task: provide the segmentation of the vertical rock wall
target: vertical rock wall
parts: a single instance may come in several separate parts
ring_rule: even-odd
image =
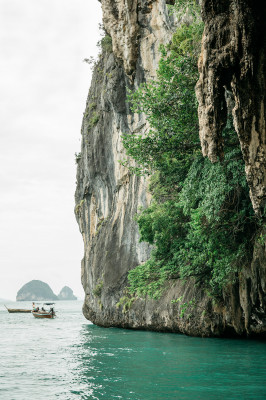
[[[238,0],[224,0],[218,1],[202,0],[201,4],[203,21],[205,25],[202,41],[202,49],[199,61],[199,69],[200,75],[196,90],[199,106],[198,110],[200,129],[200,136],[203,155],[208,157],[213,163],[223,159],[223,142],[222,131],[226,124],[228,111],[233,113],[234,125],[237,133],[245,163],[245,171],[250,190],[250,196],[254,210],[260,216],[265,209],[266,199],[266,106],[265,98],[266,92],[266,32],[265,28],[266,8],[266,1]],[[251,265],[243,265],[242,271],[239,276],[239,283],[230,287],[224,294],[225,306],[223,317],[227,322],[230,317],[234,330],[239,333],[244,332],[265,334],[266,328],[266,257],[265,228],[264,226],[255,246],[253,260]]]
[[[139,133],[144,134],[149,128],[144,116],[132,114],[126,100],[126,90],[138,88],[141,83],[155,76],[159,58],[159,45],[170,40],[173,30],[173,23],[167,12],[165,0],[102,0],[103,18],[105,28],[112,38],[113,52],[104,51],[95,68],[83,119],[81,152],[78,158],[76,200],[75,212],[84,243],[84,257],[82,261],[82,282],[85,293],[83,312],[86,318],[99,325],[178,332],[200,336],[245,335],[264,335],[266,331],[266,264],[265,247],[258,245],[255,250],[252,266],[244,268],[238,284],[228,288],[224,296],[224,305],[215,305],[202,289],[195,286],[193,280],[184,283],[176,279],[169,281],[161,300],[137,299],[128,310],[120,300],[126,298],[127,276],[128,271],[148,259],[150,252],[148,245],[139,242],[139,232],[134,217],[139,207],[146,206],[150,200],[147,182],[142,178],[131,175],[118,161],[126,158],[121,139],[123,134]],[[215,57],[211,58],[215,67],[208,69],[209,56],[203,44],[203,53],[201,76],[198,86],[200,110],[201,135],[203,150],[214,162],[222,153],[222,141],[220,134],[224,121],[225,109],[223,78],[216,71]],[[258,184],[250,178],[250,186],[254,185],[255,195],[263,190],[259,171],[263,171],[262,155],[264,150],[261,126],[258,121],[262,121],[262,107],[257,110],[251,98],[252,110],[256,111],[256,121],[252,122],[259,141],[256,152],[252,143],[257,143],[250,130],[244,135],[239,124],[238,133],[240,138],[247,137],[241,143],[247,166],[251,164],[251,175],[257,174]],[[242,76],[246,84],[250,84],[250,61],[245,62],[247,74]],[[253,196],[254,207],[260,207],[263,194]],[[234,79],[235,85],[232,89],[237,93],[246,87]],[[247,107],[243,124],[249,126],[249,108]],[[261,83],[258,103],[262,104],[263,96]],[[226,33],[224,40],[231,47],[230,41]],[[183,307],[187,308],[186,317],[182,316]],[[239,113],[236,101],[235,120]],[[249,161],[252,157],[256,159],[255,165]],[[238,101],[246,103],[243,95]],[[205,42],[209,37],[205,29]],[[228,64],[232,57],[229,51],[228,60]],[[206,5],[216,3],[206,1]],[[216,44],[214,34],[212,42]],[[174,0],[167,0],[170,5]]]
[[[82,141],[81,154],[78,160],[76,200],[75,212],[84,241],[84,257],[82,263],[82,282],[85,292],[84,315],[89,319],[99,324],[118,324],[120,320],[116,306],[120,298],[124,295],[127,279],[127,271],[147,260],[150,253],[148,245],[139,242],[139,234],[134,217],[139,207],[147,206],[149,199],[147,183],[143,178],[131,176],[128,170],[118,162],[125,158],[121,135],[139,132],[144,133],[148,128],[144,116],[132,115],[126,99],[126,90],[136,88],[148,79],[155,76],[159,58],[159,45],[168,41],[172,33],[172,27],[164,1],[110,0],[102,0],[103,18],[105,29],[112,38],[113,52],[104,51],[95,68],[82,125]]]
[[[265,205],[266,199],[266,106],[265,98],[266,90],[266,32],[265,28],[266,10],[266,2],[249,0],[224,0],[218,1],[202,0],[202,14],[205,25],[202,43],[202,50],[199,62],[200,77],[197,86],[197,95],[199,103],[199,112],[200,134],[203,155],[207,156],[214,162],[223,158],[223,144],[222,131],[226,123],[227,116],[226,93],[230,94],[234,102],[233,114],[235,127],[240,143],[245,163],[246,175],[250,190],[250,196],[255,212],[260,214]]]

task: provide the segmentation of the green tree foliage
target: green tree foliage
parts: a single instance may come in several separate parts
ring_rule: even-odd
[[[129,99],[131,103],[131,107],[134,112],[145,113],[148,118],[152,129],[147,136],[143,137],[139,135],[126,135],[123,137],[124,145],[128,154],[136,160],[139,166],[132,170],[137,173],[151,174],[155,171],[160,171],[164,178],[172,182],[172,179],[179,181],[178,177],[184,177],[188,169],[194,154],[199,152],[198,122],[195,93],[194,88],[197,77],[197,70],[194,57],[189,54],[186,56],[179,55],[176,51],[161,47],[162,58],[159,64],[158,75],[158,80],[142,85],[137,91],[129,93]]]
[[[107,34],[98,42],[98,46],[102,51],[103,52],[111,53],[112,51],[112,38]]]
[[[223,133],[225,142],[225,160],[221,163],[213,164],[201,155],[198,133],[197,106],[194,89],[198,74],[196,66],[203,26],[198,17],[195,3],[191,2],[193,6],[191,16],[194,22],[189,25],[182,25],[174,35],[170,45],[161,48],[161,58],[156,80],[142,85],[137,91],[128,93],[133,112],[145,113],[151,126],[150,132],[145,136],[136,134],[124,136],[123,141],[127,154],[135,160],[136,166],[128,168],[138,174],[151,175],[151,189],[153,196],[151,206],[136,215],[142,240],[155,245],[150,260],[129,272],[129,292],[133,295],[143,296],[148,295],[157,299],[161,294],[166,280],[193,277],[197,283],[203,285],[213,296],[220,297],[223,288],[228,282],[237,279],[237,272],[240,268],[248,265],[252,252],[256,224],[248,193],[242,157],[230,116]]]

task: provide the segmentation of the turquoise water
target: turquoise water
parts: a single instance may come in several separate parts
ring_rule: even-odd
[[[112,328],[106,329],[97,327],[87,322],[82,315],[81,310],[82,302],[57,302],[58,318],[51,320],[38,320],[29,314],[8,314],[1,303],[0,311],[0,400],[37,400],[112,399],[135,400],[193,399],[266,399],[266,343],[257,341],[192,338],[180,335],[124,330]],[[31,304],[17,303],[21,307],[26,308]],[[15,303],[9,305],[15,307]]]

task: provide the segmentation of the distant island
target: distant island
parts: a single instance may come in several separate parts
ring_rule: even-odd
[[[16,301],[38,301],[53,300],[57,300],[58,298],[53,292],[49,285],[46,283],[39,280],[32,280],[24,285],[18,292],[16,297]]]
[[[60,292],[58,296],[58,300],[77,300],[77,297],[73,294],[73,290],[67,286],[64,286]]]
[[[73,295],[73,290],[67,286],[63,287],[58,296],[54,294],[54,293],[48,284],[42,281],[38,280],[32,280],[24,285],[18,292],[16,297],[16,301],[44,301],[67,300],[77,300],[77,297]]]

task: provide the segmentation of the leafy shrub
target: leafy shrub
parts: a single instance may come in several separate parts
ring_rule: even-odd
[[[99,114],[95,111],[94,111],[91,116],[89,120],[89,128],[92,128],[98,123],[99,119]]]
[[[134,112],[145,113],[152,129],[145,137],[137,134],[123,136],[123,141],[127,154],[136,161],[137,166],[133,168],[125,161],[132,171],[140,175],[152,175],[151,186],[153,201],[150,206],[137,215],[141,240],[155,245],[150,260],[130,271],[128,275],[130,293],[142,297],[148,295],[154,298],[160,298],[165,282],[170,279],[194,277],[196,284],[202,284],[214,297],[220,297],[224,286],[237,279],[237,271],[250,263],[256,229],[256,222],[249,196],[245,176],[243,160],[230,114],[223,133],[225,144],[225,160],[221,163],[213,164],[202,156],[199,142],[198,131],[197,105],[194,88],[198,77],[197,66],[197,58],[203,26],[193,8],[192,16],[195,20],[190,26],[182,25],[174,35],[170,45],[161,49],[161,58],[156,80],[142,85],[136,92],[130,92],[128,97]]]
[[[111,36],[110,36],[106,34],[99,42],[98,45],[102,50],[104,52],[111,53],[112,51],[112,40]]]
[[[102,292],[103,285],[103,281],[101,280],[95,287],[93,291],[93,294],[98,297],[100,297]]]

